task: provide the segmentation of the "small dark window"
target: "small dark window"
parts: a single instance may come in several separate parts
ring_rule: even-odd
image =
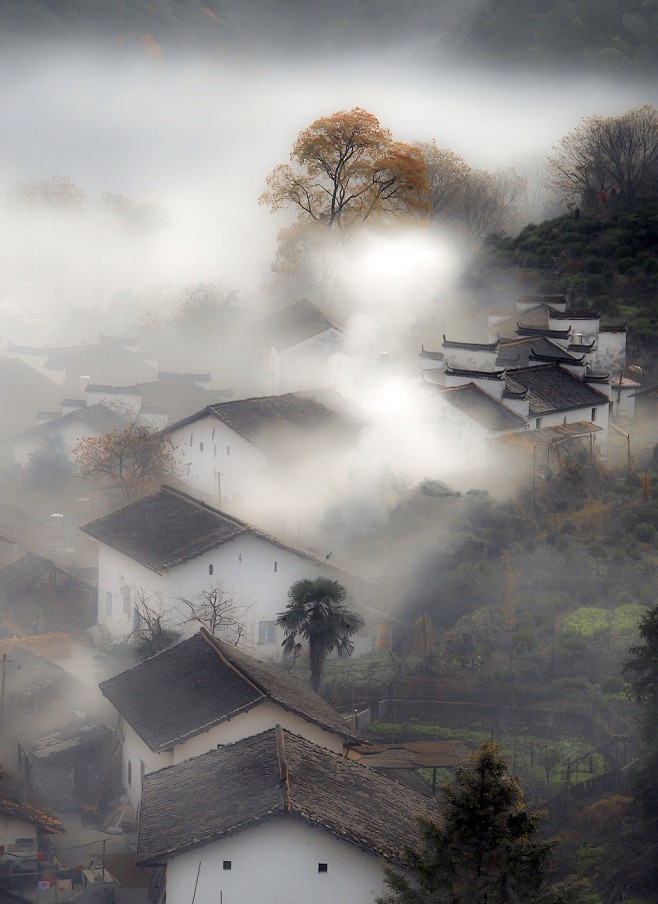
[[[199,444],[199,451],[202,452],[204,451],[204,444],[205,443],[201,442]]]
[[[190,448],[193,444],[193,434],[190,434]]]
[[[131,786],[132,774],[132,769],[131,762],[129,759],[127,762],[127,782],[129,786]]]
[[[227,456],[230,455],[230,446],[227,446],[226,449],[226,454]]]
[[[208,568],[208,572],[211,577],[214,573],[214,566],[213,564],[209,564]]]
[[[535,422],[535,428],[537,429],[541,429],[542,425],[542,420],[541,418],[537,418]]]
[[[214,441],[215,435],[215,428],[213,428],[212,433],[211,439],[213,439]]]
[[[318,873],[327,873],[328,871],[328,864],[326,863],[318,863]]]
[[[228,860],[224,860],[226,861],[223,861],[223,869],[226,870],[231,870],[232,866],[232,861]]]
[[[242,563],[242,553],[239,553],[238,559],[240,563],[241,561]]]
[[[596,421],[596,408],[592,408],[591,413],[591,421],[594,422]]]
[[[278,570],[278,562],[276,561],[274,561],[274,572],[277,572]]]

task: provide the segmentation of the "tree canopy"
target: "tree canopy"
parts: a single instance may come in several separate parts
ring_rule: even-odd
[[[376,117],[364,109],[358,107],[319,118],[299,134],[291,153],[291,163],[278,165],[267,179],[267,187],[259,199],[275,211],[290,207],[295,208],[302,220],[344,229],[373,217],[384,215],[415,215],[426,211],[428,186],[425,160],[420,150],[412,145],[393,141],[390,131],[382,127]]]
[[[560,196],[574,199],[586,207],[598,201],[601,191],[628,204],[658,197],[658,111],[654,106],[646,105],[617,116],[604,118],[599,116],[586,117],[577,128],[562,139],[550,161],[552,186]]]
[[[551,887],[545,883],[553,842],[536,839],[542,813],[527,813],[521,787],[510,774],[496,744],[484,743],[471,757],[470,763],[457,769],[455,784],[442,787],[443,815],[440,826],[425,817],[419,818],[420,842],[418,847],[404,851],[405,874],[391,868],[386,869],[387,892],[377,899],[377,904],[515,904],[522,902],[557,901],[567,902],[575,898],[576,889],[572,883]]]
[[[123,430],[115,430],[103,436],[85,438],[73,450],[76,462],[82,475],[100,483],[103,488],[116,491],[126,500],[132,500],[146,493],[167,477],[175,473],[176,465],[174,450],[164,443],[160,435],[145,425],[135,422]]]
[[[323,577],[313,579],[300,579],[289,588],[287,609],[277,617],[277,625],[284,629],[283,653],[287,656],[297,656],[303,647],[297,638],[302,637],[308,644],[312,689],[318,691],[326,658],[333,650],[342,658],[349,657],[355,649],[351,639],[364,626],[362,617],[345,607],[346,589],[336,581]]]

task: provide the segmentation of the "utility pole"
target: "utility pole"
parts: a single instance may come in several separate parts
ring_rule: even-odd
[[[11,660],[7,660],[7,654],[3,652],[2,659],[2,664],[0,667],[2,673],[0,691],[0,730],[2,729],[4,722],[5,698],[6,666]]]

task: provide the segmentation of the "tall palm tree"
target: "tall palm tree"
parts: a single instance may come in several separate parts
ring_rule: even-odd
[[[318,692],[326,656],[334,650],[341,658],[349,657],[355,649],[351,639],[364,625],[363,619],[344,605],[346,589],[336,581],[323,577],[312,579],[302,579],[294,583],[288,591],[288,603],[285,611],[278,616],[276,624],[284,629],[285,638],[282,644],[284,655],[297,657],[303,646],[297,639],[302,638],[308,642],[312,689]]]

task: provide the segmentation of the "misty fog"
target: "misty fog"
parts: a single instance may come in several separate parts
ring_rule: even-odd
[[[287,158],[297,133],[316,117],[359,105],[371,111],[402,141],[431,140],[462,155],[469,164],[493,170],[547,150],[585,115],[617,113],[652,99],[649,87],[564,73],[548,78],[494,76],[457,63],[446,66],[413,61],[410,54],[365,52],[316,60],[202,59],[167,52],[156,58],[143,51],[110,52],[89,46],[60,47],[41,44],[3,55],[0,71],[5,88],[1,103],[6,136],[0,154],[3,192],[25,180],[64,175],[86,192],[87,209],[49,219],[2,206],[2,293],[17,296],[27,310],[50,313],[31,317],[0,309],[0,331],[4,339],[31,345],[55,341],[69,344],[96,339],[91,324],[59,337],[61,319],[72,304],[97,311],[104,329],[118,333],[135,329],[129,312],[111,307],[115,292],[128,289],[142,299],[154,285],[174,290],[187,283],[220,280],[239,292],[242,306],[259,311],[264,309],[277,232],[287,220],[257,204],[268,171]],[[105,193],[162,205],[168,224],[150,232],[129,235],[92,206]]]

